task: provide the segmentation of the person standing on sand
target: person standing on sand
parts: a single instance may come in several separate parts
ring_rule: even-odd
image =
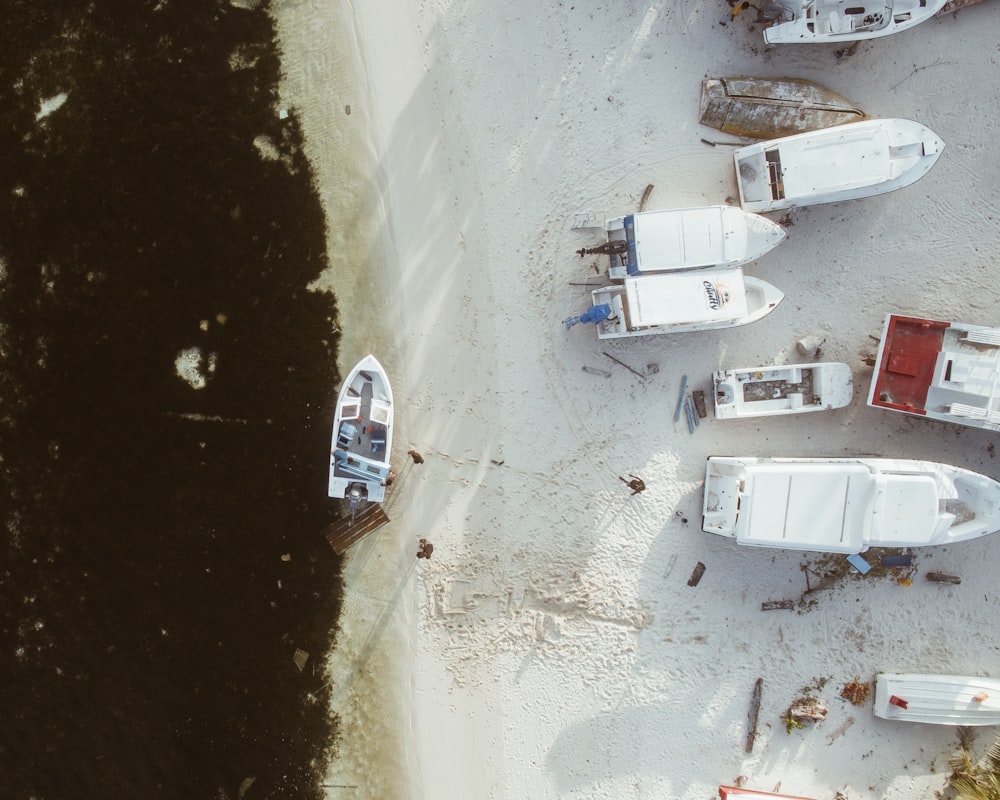
[[[434,548],[433,544],[429,542],[426,538],[421,538],[420,541],[419,549],[416,555],[419,558],[430,559]]]
[[[423,464],[424,460],[420,453],[413,449],[408,450],[408,454],[412,459],[414,464]]]
[[[645,490],[646,486],[644,482],[641,478],[630,474],[631,480],[627,480],[623,477],[619,475],[619,479],[628,485],[632,490],[630,497],[638,494]]]

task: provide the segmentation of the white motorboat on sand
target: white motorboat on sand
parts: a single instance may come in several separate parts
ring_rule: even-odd
[[[925,461],[877,458],[792,458],[710,457],[707,462],[703,501],[703,531],[732,538],[741,545],[856,554],[873,547],[911,547],[955,543],[980,537],[1000,529],[1000,482],[960,467]]]
[[[1000,431],[1000,328],[888,314],[885,321],[867,401],[870,406],[992,431]]]
[[[342,385],[338,398],[334,421],[330,460],[328,493],[330,497],[349,499],[352,512],[356,510],[362,501],[383,502],[389,477],[393,420],[393,398],[387,374],[382,366],[373,355],[368,355],[353,368]]]
[[[823,0],[777,0],[770,8],[777,7],[773,22],[763,30],[765,41],[770,44],[847,42],[879,38],[907,30],[931,18],[945,6],[947,0]]]
[[[964,726],[1000,725],[1000,680],[991,678],[948,675],[879,673],[876,678],[874,713],[877,717],[893,720]]]
[[[903,119],[871,119],[761,142],[736,149],[733,156],[742,208],[760,213],[802,206],[863,198],[903,188],[927,174],[942,152],[945,143],[933,131],[919,123]]]
[[[607,252],[609,256],[609,276],[613,281],[642,274],[714,267],[734,267],[756,260],[778,245],[786,236],[785,230],[773,221],[735,206],[718,205],[705,207],[672,209],[637,213],[609,220],[606,224],[607,243],[591,250],[582,250],[581,255],[591,252]]]
[[[596,324],[598,339],[605,339],[728,328],[754,322],[769,314],[783,300],[784,294],[771,284],[756,278],[748,277],[738,268],[716,269],[648,275],[626,278],[623,283],[592,290],[592,307],[581,314],[564,320],[567,327],[583,322]]]
[[[716,417],[721,419],[783,415],[840,408],[849,404],[854,396],[853,378],[849,366],[838,362],[781,365],[734,369],[715,372],[713,376],[715,409]]]

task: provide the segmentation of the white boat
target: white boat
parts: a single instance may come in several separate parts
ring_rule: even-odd
[[[848,405],[853,398],[854,386],[850,368],[846,363],[828,362],[733,369],[715,372],[713,376],[715,409],[715,416],[720,419],[767,416],[835,409]]]
[[[776,5],[781,9],[774,15],[776,20],[762,31],[767,44],[844,42],[878,38],[904,31],[931,18],[943,8],[948,0],[872,0],[866,3],[855,0],[777,0]]]
[[[888,314],[886,318],[867,400],[869,406],[992,431],[1000,430],[1000,328]]]
[[[606,224],[607,244],[597,249],[609,251],[609,276],[613,281],[643,274],[723,266],[732,267],[754,261],[778,245],[786,236],[785,230],[773,221],[735,206],[718,205],[705,207],[674,209],[637,213],[609,220]]]
[[[753,790],[730,786],[719,786],[719,792],[718,796],[719,800],[760,800],[763,798],[770,798],[773,800],[814,800],[811,798]]]
[[[734,150],[734,161],[742,208],[755,212],[767,212],[795,207],[863,198],[903,188],[927,174],[942,152],[945,143],[925,125],[905,119],[873,119],[756,143]]]
[[[902,674],[880,673],[876,678],[874,705],[874,716],[892,720],[963,726],[1000,725],[1000,680],[990,678],[929,674]]]
[[[368,355],[354,367],[342,385],[335,412],[330,461],[328,495],[335,498],[347,498],[354,512],[362,501],[383,502],[390,471],[391,443],[393,420],[393,398],[386,371],[373,355]]]
[[[793,458],[709,457],[707,464],[703,500],[703,531],[735,539],[741,545],[856,554],[873,547],[910,547],[953,543],[983,536],[1000,529],[1000,482],[960,467],[924,461],[875,458]]]
[[[868,119],[867,114],[842,96],[823,86],[798,78],[761,78],[738,76],[705,79],[702,84],[699,122],[735,136],[763,139],[771,139]]]
[[[784,297],[782,292],[767,282],[743,275],[741,268],[733,268],[657,274],[626,278],[623,283],[592,290],[592,307],[580,315],[564,320],[567,328],[579,322],[590,322],[596,324],[598,339],[605,339],[728,328],[757,321],[772,311]]]

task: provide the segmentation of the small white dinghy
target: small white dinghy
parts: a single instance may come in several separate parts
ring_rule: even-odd
[[[718,371],[713,374],[715,409],[716,417],[720,419],[782,415],[840,408],[849,404],[853,398],[854,386],[850,368],[847,364],[836,362],[755,367]]]
[[[338,397],[334,420],[330,462],[328,496],[349,499],[352,512],[356,511],[362,501],[383,502],[390,471],[391,443],[393,419],[393,398],[387,374],[382,366],[373,355],[368,355],[355,366],[344,382]]]
[[[872,119],[752,144],[735,150],[734,161],[741,203],[745,210],[760,213],[810,205],[862,198],[896,190],[913,183],[926,174],[936,162],[945,145],[939,136],[924,125],[906,119]]]
[[[738,268],[716,269],[646,275],[626,278],[623,283],[593,290],[591,309],[563,321],[567,328],[582,322],[596,324],[598,339],[606,339],[729,328],[754,322],[769,314],[783,300],[784,294],[771,284],[756,278],[748,277]]]
[[[904,31],[931,18],[943,8],[948,0],[777,0],[776,5],[780,7],[774,22],[762,31],[767,44],[844,42],[878,38]]]
[[[874,705],[874,716],[892,720],[963,726],[1000,725],[1000,680],[990,678],[927,674],[905,674],[879,673],[876,678]]]
[[[582,250],[581,254],[607,251],[610,259],[609,277],[613,280],[650,273],[717,267],[734,267],[756,260],[778,245],[786,236],[785,230],[773,221],[735,206],[718,205],[705,207],[673,209],[636,213],[608,220],[606,224],[607,243],[591,250]]]
[[[988,477],[959,467],[927,461],[875,458],[792,458],[710,457],[707,462],[703,499],[703,531],[734,539],[739,545],[857,554],[871,547],[912,547],[953,543],[973,539],[1000,530],[1000,483]]]

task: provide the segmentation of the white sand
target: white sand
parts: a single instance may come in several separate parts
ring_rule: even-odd
[[[560,3],[357,0],[307,0],[278,5],[277,16],[289,77],[281,99],[300,113],[331,224],[332,275],[344,328],[342,371],[371,350],[390,367],[397,404],[396,462],[402,473],[388,506],[395,523],[350,553],[341,640],[330,664],[342,737],[328,780],[330,798],[707,798],[742,775],[748,787],[825,798],[931,798],[945,783],[955,729],[884,722],[836,697],[843,682],[884,670],[1000,675],[995,573],[1000,537],[918,552],[913,585],[853,578],[818,594],[809,610],[761,612],[761,601],[801,597],[808,554],[744,549],[700,531],[700,483],[707,454],[798,455],[871,454],[939,460],[997,475],[996,435],[871,410],[864,403],[871,371],[862,364],[888,311],[1000,325],[993,263],[1000,241],[995,195],[1000,177],[997,60],[1000,5],[986,2],[836,58],[833,46],[764,47],[761,34],[719,0]],[[587,289],[570,283],[597,279],[597,257],[580,259],[574,250],[599,243],[598,233],[570,229],[578,212],[612,216],[634,210],[647,183],[655,186],[648,209],[717,203],[737,196],[730,148],[700,142],[731,139],[696,122],[702,78],[739,74],[812,78],[847,96],[875,116],[912,118],[929,126],[948,143],[939,164],[918,184],[888,196],[794,211],[788,240],[747,270],[786,291],[786,301],[764,321],[735,330],[598,343],[591,325],[565,331],[559,321],[588,307]],[[855,370],[856,402],[841,411],[762,421],[704,420],[694,435],[672,418],[681,376],[704,389],[714,369],[800,360],[794,342],[813,332],[826,337],[823,359],[847,361]],[[787,734],[779,717],[802,689],[822,678],[830,716],[816,727]],[[764,679],[758,738],[751,754],[743,752],[751,690],[757,677]],[[345,173],[366,211],[344,223]],[[416,539],[427,534],[436,546],[433,560],[415,561]],[[616,477],[642,475],[649,489],[635,498]],[[960,587],[926,582],[929,569],[962,576]],[[659,366],[645,381],[612,362],[605,352],[638,369]],[[708,568],[696,588],[686,581],[699,560]],[[404,454],[413,445],[427,460],[414,467]]]

